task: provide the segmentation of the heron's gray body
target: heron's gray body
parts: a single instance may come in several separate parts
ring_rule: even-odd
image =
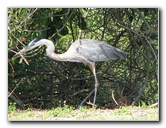
[[[83,62],[85,63],[90,61],[90,62],[107,61],[112,59],[123,58],[125,57],[125,53],[123,52],[119,49],[105,43],[104,42],[90,39],[78,39],[80,40],[76,40],[69,48],[67,52],[68,54],[72,53],[74,57],[71,59],[75,59],[73,60],[79,62]]]
[[[112,60],[120,58],[124,59],[126,55],[125,52],[124,52],[119,49],[112,46],[101,41],[90,39],[79,39],[74,42],[65,53],[61,54],[57,54],[53,51],[55,51],[55,47],[52,41],[45,39],[35,39],[29,43],[28,46],[23,49],[19,52],[20,54],[33,49],[41,45],[46,45],[46,55],[55,60],[62,61],[78,62],[83,63],[87,63],[94,75],[95,81],[95,89],[85,98],[81,104],[82,105],[87,98],[95,91],[93,105],[93,108],[95,103],[97,92],[97,88],[99,85],[99,83],[97,79],[95,68],[95,62]]]

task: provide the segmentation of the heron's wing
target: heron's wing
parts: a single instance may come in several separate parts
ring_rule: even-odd
[[[76,43],[77,47],[77,52],[83,56],[87,59],[91,61],[105,61],[113,59],[121,58],[125,58],[125,53],[119,49],[105,43],[101,41],[94,40],[88,39],[80,39],[82,40],[77,40],[78,42]]]

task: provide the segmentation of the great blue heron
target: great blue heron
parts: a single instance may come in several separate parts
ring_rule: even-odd
[[[99,83],[96,75],[95,66],[95,62],[102,61],[114,60],[115,59],[122,58],[124,59],[126,55],[125,52],[124,52],[119,49],[105,43],[101,41],[90,39],[79,39],[74,42],[65,53],[61,54],[58,54],[54,53],[55,49],[53,42],[47,39],[39,39],[37,38],[32,41],[24,48],[19,52],[16,54],[23,54],[23,53],[33,49],[41,45],[45,45],[47,47],[46,50],[46,55],[52,59],[59,61],[63,61],[78,62],[87,64],[93,73],[95,81],[94,90],[81,102],[80,106],[84,105],[83,104],[92,93],[94,92],[93,108],[95,105],[96,97],[97,93],[97,89],[99,85]]]

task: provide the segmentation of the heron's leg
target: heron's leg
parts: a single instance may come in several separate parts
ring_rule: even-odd
[[[93,71],[92,71],[94,75],[95,79],[95,86],[94,90],[95,90],[94,94],[93,107],[95,106],[96,97],[97,95],[97,91],[99,84],[96,74],[95,69],[95,67]]]
[[[81,102],[80,106],[82,106],[85,101],[91,96],[91,94],[95,91],[94,95],[93,106],[94,108],[95,104],[97,92],[97,89],[99,85],[99,82],[98,82],[95,70],[95,63],[88,63],[88,65],[93,73],[94,74],[95,82],[95,87],[87,97]]]

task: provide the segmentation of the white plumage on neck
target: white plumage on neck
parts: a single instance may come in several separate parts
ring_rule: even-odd
[[[73,51],[68,51],[62,54],[56,54],[55,51],[55,47],[52,41],[45,39],[43,39],[39,41],[39,44],[42,44],[46,46],[47,48],[46,47],[46,52],[47,56],[51,58],[52,59],[59,61],[69,61],[73,62],[76,61],[72,59],[73,57],[72,56],[72,52],[75,52]]]

